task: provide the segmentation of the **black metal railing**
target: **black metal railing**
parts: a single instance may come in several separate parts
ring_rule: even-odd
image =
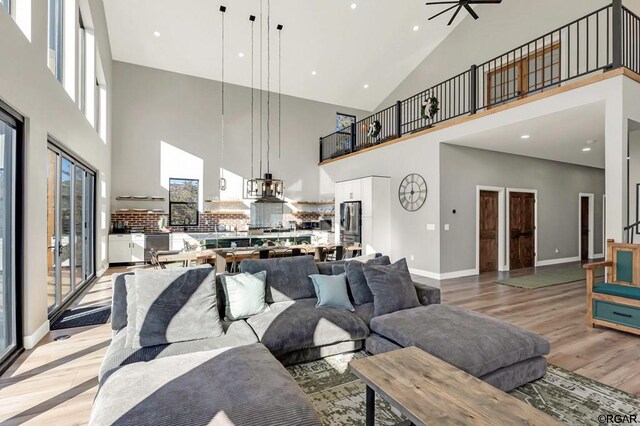
[[[640,73],[640,18],[622,5],[622,0],[613,0],[613,3],[479,65],[472,65],[468,70],[360,121],[347,128],[320,139],[320,162],[347,154],[370,146],[377,145],[464,115],[469,115],[560,86],[569,81],[591,74],[621,67]],[[433,115],[428,113],[430,97],[436,97],[439,111]],[[371,127],[380,124],[379,132],[370,132]]]
[[[623,66],[637,73],[640,73],[640,17],[625,7],[623,7],[623,15],[622,19],[623,33]]]

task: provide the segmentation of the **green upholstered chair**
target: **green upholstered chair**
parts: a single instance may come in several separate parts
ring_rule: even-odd
[[[585,264],[587,288],[587,322],[592,327],[598,325],[636,334],[640,334],[640,245],[634,244],[616,243],[612,240],[607,240],[607,261]],[[595,284],[595,269],[607,268],[606,279],[604,283]]]

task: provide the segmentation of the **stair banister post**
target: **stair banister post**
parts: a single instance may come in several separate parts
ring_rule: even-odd
[[[623,67],[623,7],[622,0],[612,0],[612,68],[616,69]]]

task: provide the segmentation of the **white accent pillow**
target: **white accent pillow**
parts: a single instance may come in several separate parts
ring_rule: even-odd
[[[243,273],[236,275],[225,275],[221,276],[222,285],[225,295],[225,320],[233,321],[247,318],[268,311],[269,307],[265,301],[266,271],[262,271],[255,274]]]

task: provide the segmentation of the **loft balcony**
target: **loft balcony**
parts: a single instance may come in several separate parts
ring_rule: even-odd
[[[622,73],[640,75],[640,18],[622,4],[622,0],[614,0],[612,4],[606,6],[479,65],[472,65],[466,70],[417,94],[373,114],[347,127],[319,139],[319,163],[323,164],[374,147],[398,141],[420,132],[436,129],[444,123],[451,125],[511,106],[526,98],[532,99],[544,92],[551,96],[554,90],[565,91],[572,84],[579,85],[590,76],[609,73],[613,76]],[[438,112],[429,115],[430,97],[437,100]]]

